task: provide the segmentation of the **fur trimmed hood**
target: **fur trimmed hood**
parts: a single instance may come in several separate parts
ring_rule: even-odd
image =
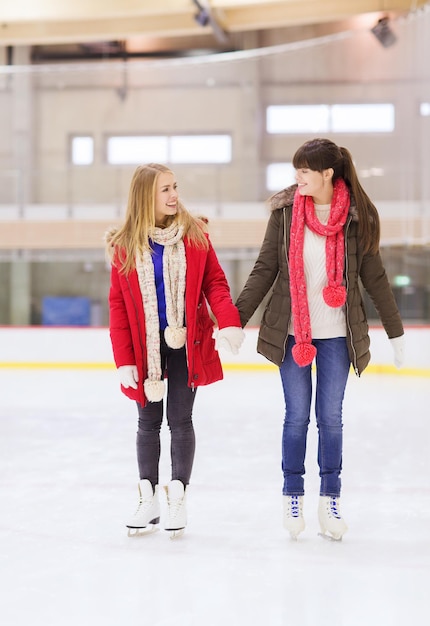
[[[272,211],[283,208],[288,206],[292,207],[294,200],[294,196],[297,188],[297,184],[294,184],[280,191],[273,195],[269,198],[270,206],[270,210]],[[350,203],[349,214],[352,218],[352,220],[358,222],[358,213],[354,197],[351,195]]]
[[[118,227],[116,227],[112,226],[107,229],[104,234],[103,239],[105,243],[107,245],[111,243],[112,239],[114,236],[118,231]]]
[[[294,198],[295,192],[297,188],[297,184],[294,184],[280,191],[273,195],[269,199],[271,211],[282,208],[286,206],[293,205]]]

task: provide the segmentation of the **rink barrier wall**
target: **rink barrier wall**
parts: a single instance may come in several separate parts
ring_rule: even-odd
[[[114,367],[108,327],[15,327],[0,327],[0,368],[55,369],[113,369]],[[365,373],[388,373],[392,374],[430,377],[430,326],[405,327],[405,366],[398,371],[393,364],[393,352],[384,330],[379,327],[370,327],[371,347],[371,361]],[[220,353],[223,369],[233,371],[276,370],[276,367],[256,352],[258,328],[245,328],[245,340],[239,355],[235,356],[223,350]]]

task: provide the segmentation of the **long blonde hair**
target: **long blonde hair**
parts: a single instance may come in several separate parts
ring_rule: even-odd
[[[121,271],[127,273],[135,267],[135,258],[137,253],[141,253],[145,250],[151,250],[150,243],[151,234],[155,227],[155,199],[158,177],[163,173],[172,173],[170,169],[164,165],[155,163],[137,166],[131,181],[124,224],[117,230],[109,233],[106,239],[106,251],[109,259],[113,262],[118,263]],[[209,245],[205,234],[206,230],[204,220],[192,216],[186,209],[178,199],[178,210],[176,215],[168,217],[166,221],[166,227],[176,222],[183,227],[184,236],[195,246],[207,249]]]

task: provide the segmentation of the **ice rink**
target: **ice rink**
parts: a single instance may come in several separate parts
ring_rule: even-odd
[[[224,381],[198,390],[195,407],[197,451],[188,500],[189,522],[185,537],[172,541],[164,530],[142,538],[128,538],[124,523],[137,504],[135,446],[136,408],[119,390],[115,370],[0,369],[1,514],[0,518],[1,622],[6,626],[121,626],[218,626],[222,625],[315,626],[391,626],[429,623],[430,538],[429,379],[397,375],[364,374],[360,380],[351,374],[344,409],[344,460],[342,510],[350,529],[341,543],[333,543],[318,537],[317,513],[318,486],[315,422],[311,424],[308,447],[305,504],[306,531],[293,543],[282,528],[280,449],[283,408],[279,375],[276,371],[226,371]],[[168,431],[163,429],[162,482],[169,481]]]

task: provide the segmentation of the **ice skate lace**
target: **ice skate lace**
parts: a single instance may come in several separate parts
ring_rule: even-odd
[[[301,513],[300,508],[299,496],[293,496],[290,496],[290,515],[291,517],[296,518],[300,517]]]
[[[170,518],[174,518],[178,516],[181,510],[183,503],[183,498],[179,498],[181,499],[171,500],[169,498],[169,514]]]
[[[336,497],[331,497],[329,501],[329,509],[331,516],[337,519],[341,519],[341,515],[338,509],[338,502]]]
[[[146,499],[140,498],[135,514],[136,515],[140,514],[139,513],[148,509],[152,506],[152,498],[150,499]]]

